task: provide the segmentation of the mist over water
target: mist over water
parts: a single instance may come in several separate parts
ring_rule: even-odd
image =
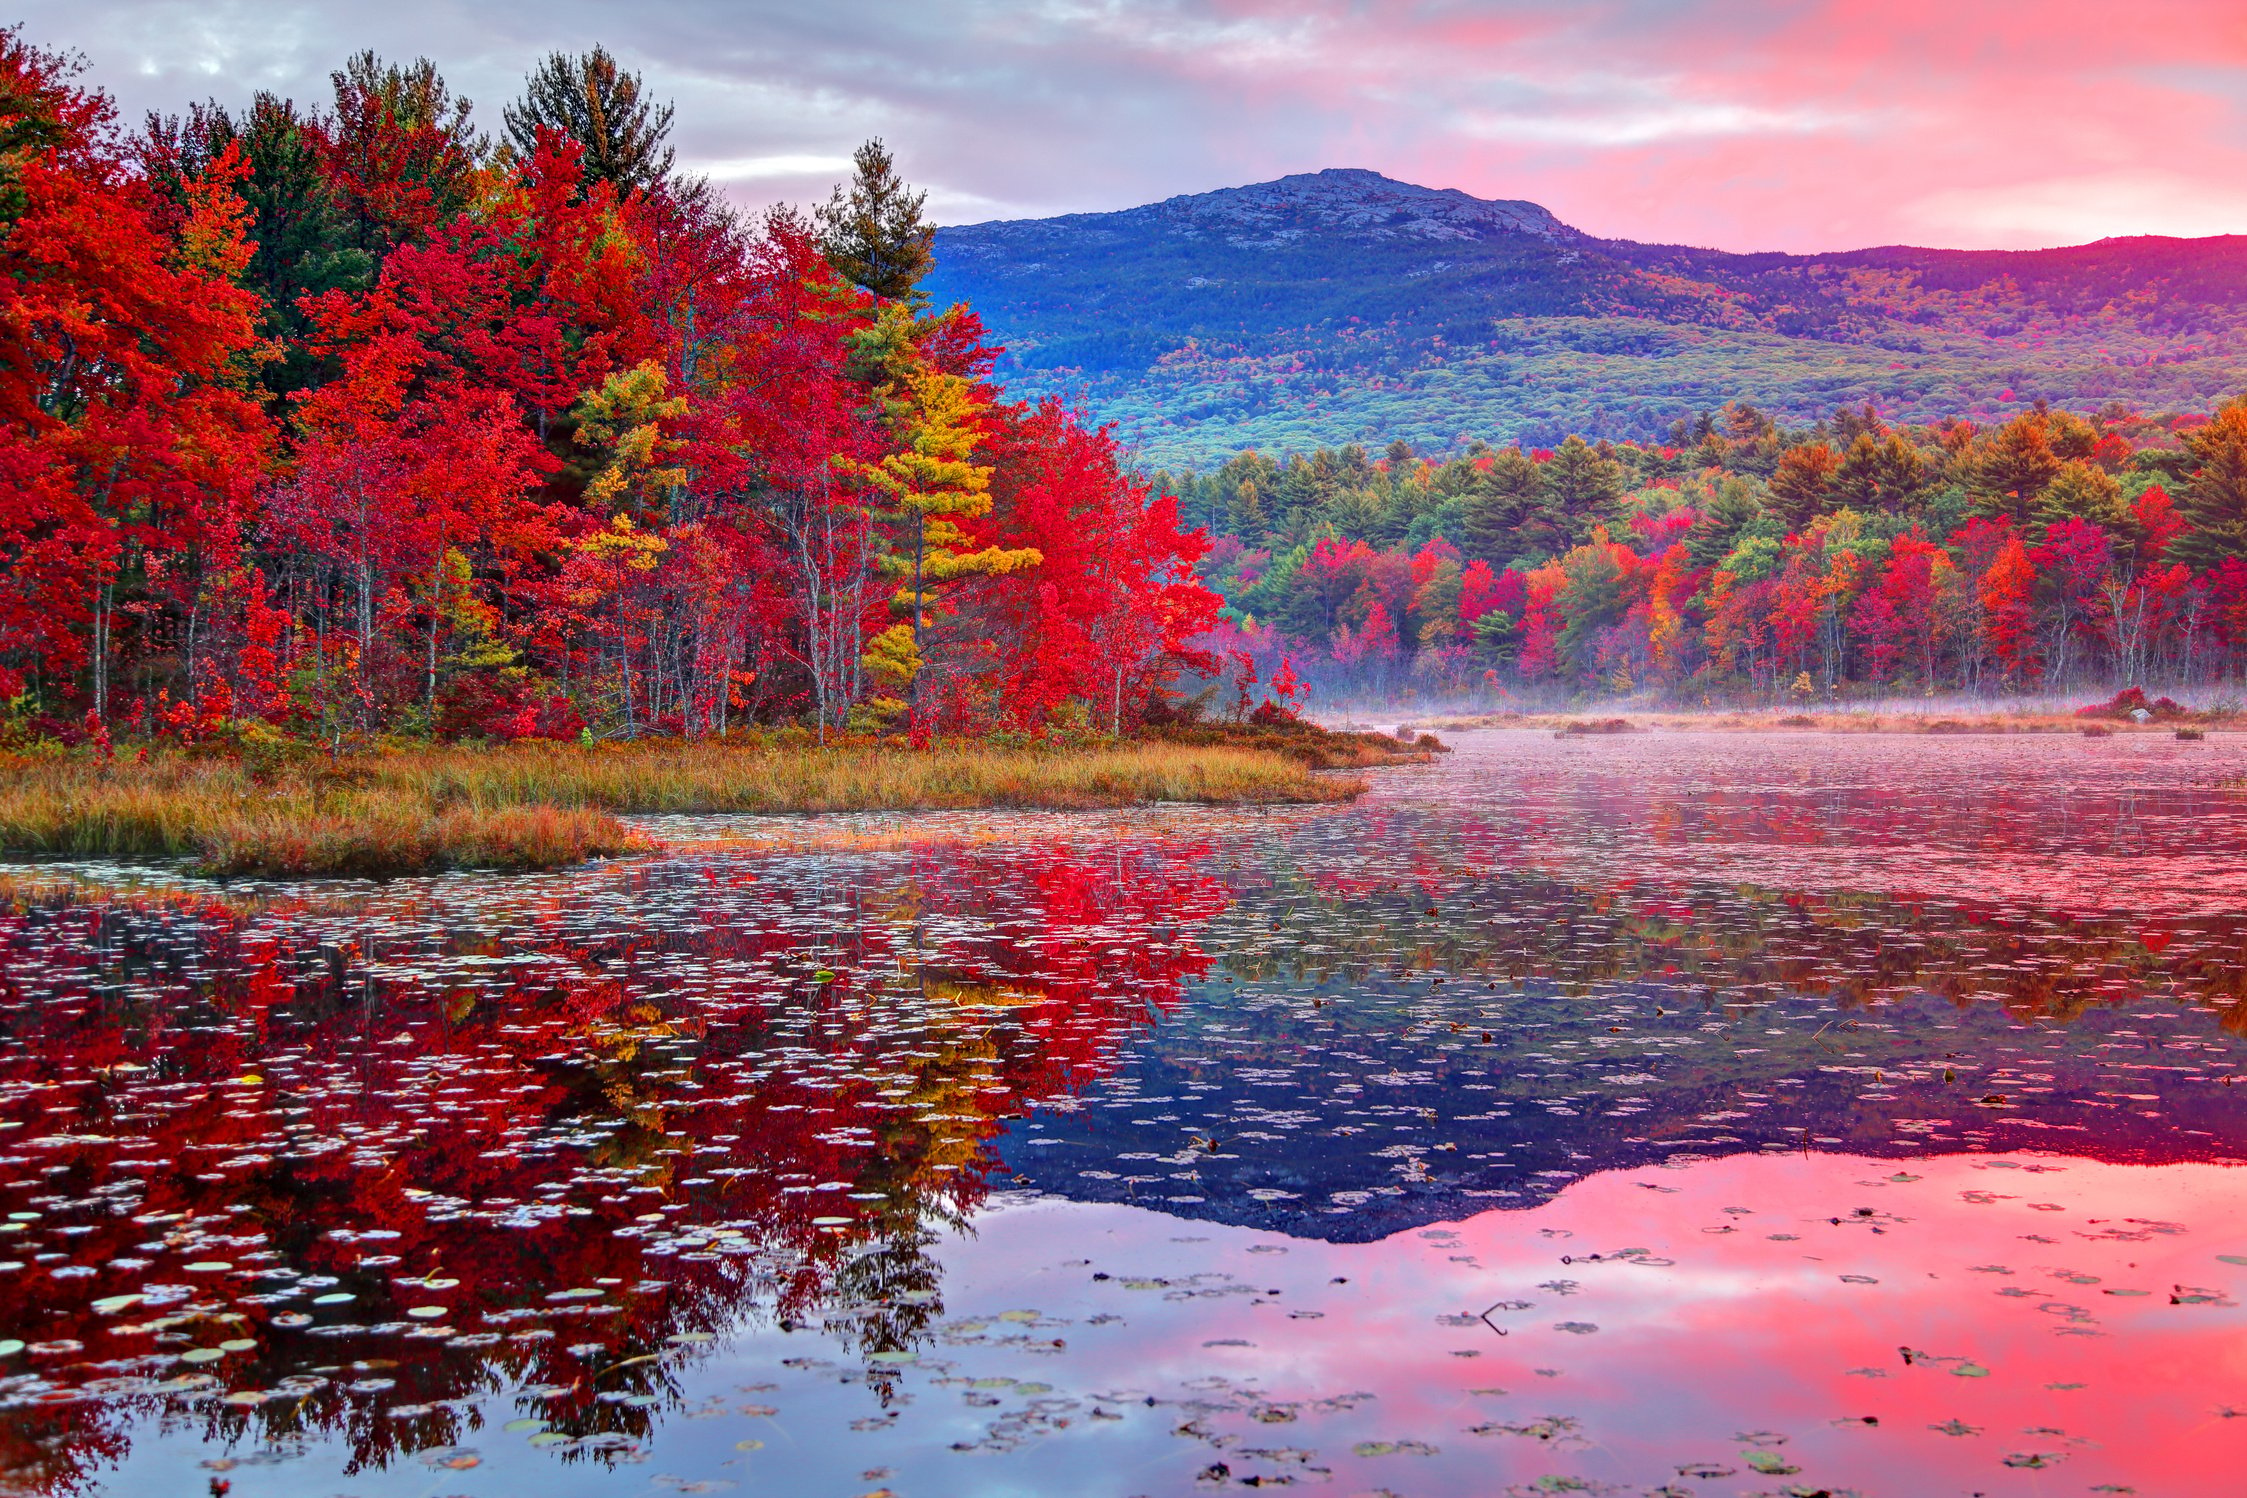
[[[0,1463],[22,1493],[446,1494],[671,1492],[1163,1494],[1274,1486],[1404,1494],[2232,1493],[2247,1441],[2238,1295],[2247,1281],[2245,962],[2246,748],[2172,740],[1472,733],[1437,767],[1391,771],[1353,808],[660,822],[675,856],[548,875],[223,887],[156,869],[14,866],[0,917]]]

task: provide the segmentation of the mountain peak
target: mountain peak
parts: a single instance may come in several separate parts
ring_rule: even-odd
[[[1437,189],[1399,181],[1363,168],[1329,168],[1313,173],[1292,174],[1269,182],[1176,197],[1134,212],[1158,216],[1178,224],[1229,231],[1228,237],[1259,231],[1284,240],[1312,231],[1370,238],[1432,241],[1485,239],[1501,234],[1528,234],[1547,239],[1573,239],[1581,236],[1540,205],[1522,200],[1483,200],[1457,189]]]
[[[1131,209],[1036,220],[996,221],[955,227],[942,231],[955,253],[975,254],[997,239],[1018,243],[1056,233],[1066,236],[1122,234],[1221,240],[1245,249],[1279,248],[1299,241],[1332,239],[1436,244],[1525,235],[1548,241],[1575,241],[1584,237],[1540,205],[1520,200],[1483,200],[1457,189],[1436,189],[1403,182],[1364,168],[1330,168],[1259,183],[1180,196]]]

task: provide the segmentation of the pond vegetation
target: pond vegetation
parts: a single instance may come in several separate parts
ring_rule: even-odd
[[[187,856],[207,873],[279,876],[403,874],[454,868],[545,868],[650,848],[617,819],[624,814],[820,812],[985,807],[1081,809],[1163,802],[1251,804],[1343,801],[1364,790],[1360,779],[1314,775],[1298,755],[1272,752],[1251,737],[1240,745],[1148,743],[1066,749],[960,744],[918,753],[884,745],[827,748],[698,742],[571,746],[530,741],[498,748],[434,748],[271,762],[173,753],[131,761],[76,755],[0,760],[0,848],[22,853],[106,857]],[[1356,744],[1360,736],[1317,734],[1317,741]],[[1394,750],[1366,752],[1376,761],[1403,756]]]

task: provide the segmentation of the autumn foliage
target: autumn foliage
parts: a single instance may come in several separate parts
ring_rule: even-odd
[[[994,355],[967,308],[932,312],[846,280],[813,224],[784,212],[748,222],[702,184],[657,170],[586,169],[586,142],[509,114],[522,145],[493,151],[432,67],[353,58],[324,109],[261,96],[239,115],[210,104],[128,135],[68,62],[7,31],[0,39],[0,690],[17,730],[99,740],[253,723],[338,745],[396,735],[494,739],[720,734],[757,721],[904,733],[1043,731],[1058,717],[1121,728],[1183,663],[1218,606],[1189,572],[1202,544],[1119,463],[1111,440],[1058,403],[1011,404],[988,377]]]
[[[1248,452],[1211,473],[1171,476],[1189,512],[1206,518],[1215,537],[1199,569],[1225,600],[1219,644],[1267,662],[1287,657],[1324,693],[1526,696],[1653,691],[1700,701],[2098,690],[2153,682],[2215,687],[2247,677],[2247,401],[2202,417],[2036,410],[1986,432],[1966,422],[1904,428],[1857,409],[1793,432],[1746,406],[1678,427],[1673,445],[1568,442],[1549,452],[1479,445],[1441,462],[1396,443],[1380,459],[1354,447],[1277,461]]]

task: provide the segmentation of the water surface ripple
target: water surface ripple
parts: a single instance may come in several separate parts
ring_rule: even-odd
[[[0,1481],[21,1494],[754,1493],[1155,1495],[1281,1486],[1398,1494],[2234,1494],[2247,1449],[2247,1090],[2237,1086],[2247,985],[2247,749],[2234,739],[1482,734],[1345,809],[661,821],[674,856],[545,875],[221,886],[161,868],[11,865],[0,888]]]

